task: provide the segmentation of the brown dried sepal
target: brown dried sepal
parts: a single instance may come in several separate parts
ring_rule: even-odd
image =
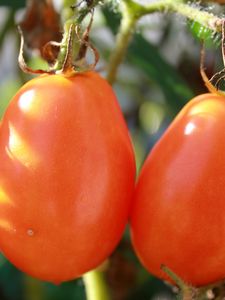
[[[29,67],[26,63],[24,59],[24,51],[23,53],[24,45],[24,39],[23,34],[19,26],[18,29],[21,37],[21,41],[19,54],[18,59],[19,65],[22,71],[26,73],[35,74],[42,74],[49,73],[47,74],[52,74],[55,72],[52,70],[45,70],[39,69],[35,70]]]
[[[21,23],[23,27],[18,26],[21,37],[21,45],[18,59],[20,67],[25,73],[40,74],[46,73],[51,74],[63,74],[67,76],[72,76],[78,72],[82,72],[94,69],[98,61],[99,57],[97,50],[94,47],[89,41],[89,35],[93,19],[94,10],[93,9],[88,12],[91,13],[90,21],[86,29],[83,33],[79,24],[72,22],[69,27],[69,32],[67,28],[65,32],[66,35],[61,43],[57,41],[43,41],[43,39],[38,39],[31,43],[35,33],[35,30],[39,31],[43,30],[43,26],[37,24],[37,18],[34,27],[30,27],[28,35],[24,34],[24,23]],[[27,65],[24,59],[24,44],[33,48],[34,49],[38,49],[42,55],[43,58],[48,62],[50,66],[49,70],[34,70]],[[31,6],[28,10],[27,15],[30,17],[25,20],[29,23],[28,20],[32,23],[31,17],[34,12],[34,5],[39,0],[28,0]],[[88,64],[86,60],[86,55],[89,48],[94,54],[94,61],[92,64]],[[44,7],[43,5],[48,3],[52,4],[51,0],[41,0],[42,4],[38,7]],[[74,53],[74,48],[78,43],[79,50],[76,56]],[[59,55],[60,47],[65,53],[60,58]]]
[[[97,50],[96,49],[90,42],[89,36],[92,24],[93,22],[94,12],[93,10],[89,13],[91,13],[91,17],[89,23],[82,36],[80,36],[79,27],[80,26],[76,26],[75,31],[77,37],[80,42],[80,49],[75,62],[74,65],[75,68],[79,68],[83,66],[81,65],[85,65],[86,61],[87,50],[90,49],[93,53],[94,57],[94,61],[93,63],[88,65],[89,70],[90,69],[94,69],[99,60],[99,55]]]
[[[57,58],[59,53],[60,47],[61,44],[58,42],[51,41],[47,43],[42,47],[41,53],[43,58],[47,61],[49,65],[53,66]]]
[[[219,85],[221,81],[225,79],[225,19],[223,19],[221,24],[222,28],[222,36],[221,45],[222,55],[224,67],[222,70],[216,73],[209,79],[205,71],[204,64],[204,60],[205,54],[204,45],[202,45],[201,53],[200,58],[200,72],[203,80],[209,92],[220,95],[224,97],[225,95],[225,93],[221,90],[219,90]]]
[[[23,20],[19,25],[22,31],[24,37],[25,43],[28,48],[32,50],[39,50],[40,54],[48,63],[53,64],[57,56],[59,51],[59,47],[49,47],[51,46],[44,47],[48,42],[53,41],[60,42],[62,38],[62,34],[59,15],[55,10],[53,5],[52,0],[27,0],[27,7],[25,15]]]

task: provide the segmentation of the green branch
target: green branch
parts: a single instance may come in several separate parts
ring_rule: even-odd
[[[117,36],[116,46],[114,51],[113,51],[109,62],[107,79],[110,84],[113,84],[116,78],[118,67],[121,63],[122,62],[125,55],[131,38],[137,21],[136,17],[129,12],[126,5],[122,4],[120,5],[123,5],[123,16],[122,18],[119,32]]]
[[[64,17],[69,16],[69,19],[65,22],[64,27],[64,32],[62,41],[60,44],[60,48],[58,56],[56,63],[53,70],[60,71],[63,67],[68,51],[70,35],[74,36],[73,37],[72,39],[73,41],[73,56],[75,57],[79,49],[80,38],[76,35],[75,30],[76,26],[80,26],[82,22],[86,17],[96,6],[102,2],[101,0],[94,0],[88,5],[81,9],[79,9],[79,4],[77,8],[72,9],[71,6],[71,1],[69,0],[64,0],[64,10],[65,12]],[[73,28],[72,31],[72,35],[71,33],[71,28]],[[77,48],[76,45],[76,39],[77,41]],[[76,5],[76,1],[72,1],[75,3]],[[66,6],[69,5],[69,7]]]
[[[110,83],[113,84],[115,80],[119,65],[120,65],[124,58],[130,41],[133,33],[135,29],[137,21],[142,17],[146,15],[158,12],[165,13],[169,12],[173,13],[177,13],[189,19],[197,22],[201,25],[215,32],[221,32],[222,24],[223,19],[220,18],[206,11],[201,10],[201,8],[187,3],[183,0],[159,0],[147,5],[143,5],[133,1],[134,0],[125,0],[120,4],[122,19],[118,35],[117,36],[115,48],[112,52],[108,69],[108,73],[107,78]]]
[[[102,272],[98,270],[93,270],[83,275],[83,279],[85,287],[86,292],[86,296],[87,300],[110,300],[110,298],[108,288],[105,281],[103,272]]]
[[[199,7],[184,3],[184,1],[180,0],[159,0],[161,1],[154,2],[148,5],[141,5],[135,3],[135,7],[136,13],[137,18],[140,18],[145,15],[157,12],[172,12],[177,13],[191,20],[195,21],[199,23],[203,26],[214,31],[221,32],[222,19],[206,11],[204,11]],[[129,5],[133,5],[134,2],[131,0],[123,0]]]

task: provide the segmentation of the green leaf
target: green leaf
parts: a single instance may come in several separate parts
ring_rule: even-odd
[[[180,75],[175,68],[167,63],[162,57],[159,53],[158,49],[152,45],[145,39],[139,34],[135,34],[133,41],[130,46],[128,52],[127,56],[129,61],[133,64],[138,67],[150,77],[152,81],[156,82],[161,88],[169,104],[175,113],[180,110],[187,101],[193,97],[193,93],[185,81]]]
[[[18,271],[12,264],[7,261],[5,261],[5,262],[2,266],[1,264],[0,273],[0,288],[1,286],[0,293],[0,299],[3,300],[23,300],[23,276],[22,272]]]
[[[26,1],[24,0],[0,0],[0,6],[6,6],[10,7],[14,9],[17,9],[25,6]]]
[[[110,7],[104,6],[102,9],[103,14],[105,18],[106,22],[108,26],[115,35],[118,31],[121,18],[120,14],[118,13],[113,12],[113,11]]]

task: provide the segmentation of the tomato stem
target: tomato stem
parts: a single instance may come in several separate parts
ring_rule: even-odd
[[[65,23],[64,28],[64,33],[62,41],[60,45],[59,55],[55,64],[53,68],[55,72],[62,73],[74,73],[74,71],[82,71],[82,69],[87,69],[91,66],[85,65],[84,60],[86,54],[86,50],[89,46],[94,52],[95,58],[95,62],[93,65],[94,67],[97,62],[98,57],[97,52],[94,47],[92,47],[88,40],[89,40],[89,33],[91,26],[93,18],[93,11],[95,7],[102,1],[98,0],[93,0],[87,5],[83,8],[79,10],[74,9],[74,14],[71,18],[71,15],[67,13],[70,17]],[[91,14],[91,18],[89,24],[84,33],[81,32],[81,24],[88,14]],[[79,64],[75,65],[76,61]],[[64,68],[67,64],[66,69]]]
[[[75,4],[76,3],[78,2],[75,0],[63,0],[63,7],[62,14],[61,14],[63,22],[65,22],[65,21],[76,17],[78,12],[75,10],[71,9],[71,6]]]
[[[180,300],[199,300],[212,299],[219,300],[224,299],[225,293],[225,282],[223,281],[216,282],[212,284],[204,286],[199,287],[195,287],[187,283],[170,269],[164,265],[162,265],[161,268],[176,285],[179,289],[179,293],[177,298]]]
[[[177,13],[189,19],[197,22],[203,26],[215,32],[222,32],[222,19],[206,11],[201,10],[201,7],[193,6],[189,3],[187,3],[183,0],[159,0],[154,2],[147,5],[143,5],[133,1],[134,0],[123,0],[119,6],[120,10],[121,8],[122,19],[119,31],[117,36],[115,49],[112,52],[108,69],[108,74],[107,79],[112,85],[116,79],[118,69],[124,58],[130,41],[135,30],[136,24],[139,19],[144,16],[150,14],[158,12],[162,12],[163,13],[168,12]]]
[[[128,8],[130,7],[124,2],[121,3],[122,9],[122,19],[119,32],[117,36],[116,45],[114,50],[112,53],[108,67],[108,72],[107,79],[110,84],[113,84],[116,79],[116,76],[119,65],[121,64],[124,58],[131,38],[136,25],[137,20],[136,15],[132,13],[133,11],[134,10]]]
[[[87,300],[110,300],[110,298],[108,288],[105,281],[103,272],[99,270],[93,270],[83,275],[83,279],[85,286]]]
[[[179,297],[177,298],[184,300],[192,300],[196,299],[196,295],[198,295],[198,289],[184,282],[181,278],[165,265],[162,265],[161,267],[162,271],[166,273],[170,279],[174,282],[179,289],[180,290]]]
[[[137,3],[132,0],[123,0],[126,4],[132,7],[133,13],[135,12],[137,18],[140,18],[148,14],[151,14],[157,12],[171,12],[178,13],[191,20],[195,21],[199,23],[203,26],[207,28],[217,32],[221,32],[222,19],[206,11],[201,10],[200,7],[194,6],[189,3],[187,3],[183,0],[162,0],[156,1],[147,5],[142,5]]]

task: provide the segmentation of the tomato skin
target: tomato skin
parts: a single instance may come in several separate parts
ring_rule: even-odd
[[[225,219],[224,215],[225,205],[225,97],[212,94],[204,94],[195,98],[185,106],[150,153],[141,171],[137,184],[134,203],[131,213],[131,229],[133,245],[140,259],[146,268],[153,274],[163,279],[169,280],[167,275],[160,269],[161,265],[165,265],[185,281],[195,286],[202,286],[225,278]]]
[[[5,256],[18,268],[36,278],[56,283],[76,278],[97,266],[109,256],[121,238],[128,216],[134,188],[135,174],[135,164],[133,150],[125,123],[113,92],[108,83],[95,72],[89,72],[68,78],[59,75],[42,76],[32,80],[25,84],[12,100],[3,118],[0,133],[0,247]]]

